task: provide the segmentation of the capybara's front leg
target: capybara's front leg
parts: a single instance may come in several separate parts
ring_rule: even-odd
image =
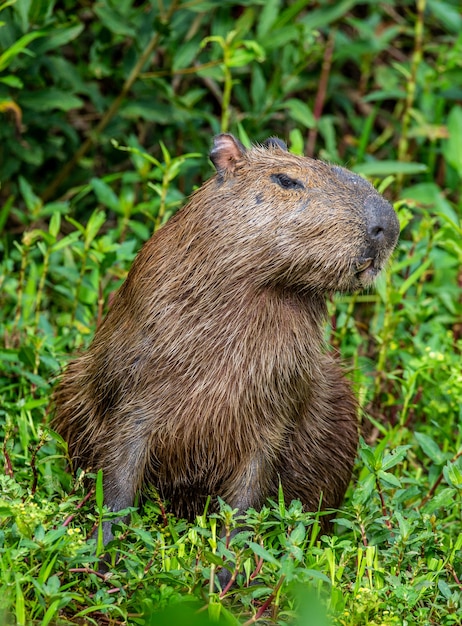
[[[323,366],[323,375],[322,384],[316,384],[311,400],[301,407],[296,422],[288,436],[286,446],[276,469],[281,481],[286,502],[296,499],[300,500],[307,511],[315,511],[319,509],[337,509],[341,504],[351,476],[358,443],[357,403],[346,380],[341,375],[340,369],[335,362],[326,356]],[[321,528],[325,532],[330,530],[330,515],[320,517]]]
[[[242,463],[239,469],[229,482],[229,489],[223,496],[226,503],[238,511],[238,515],[242,515],[250,508],[260,509],[264,503],[269,489],[269,485],[273,482],[275,477],[272,468],[272,463],[265,459],[261,452],[256,452],[246,463]],[[232,575],[231,571],[224,566],[218,573],[217,577],[222,590],[228,585]],[[240,532],[246,529],[241,527],[231,531],[230,535],[230,539]],[[223,536],[226,532],[224,528]]]
[[[104,503],[110,511],[116,512],[133,506],[136,494],[143,482],[145,474],[146,443],[141,437],[138,441],[130,440],[123,445],[119,445],[113,454],[114,458],[111,463],[103,465],[103,479]],[[105,545],[113,539],[112,525],[114,520],[103,521],[103,541]],[[129,515],[117,519],[124,522],[129,521]]]

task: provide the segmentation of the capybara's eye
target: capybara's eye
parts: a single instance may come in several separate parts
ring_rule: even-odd
[[[271,180],[276,183],[284,189],[304,189],[304,185],[298,179],[294,179],[283,173],[278,174],[271,174]]]

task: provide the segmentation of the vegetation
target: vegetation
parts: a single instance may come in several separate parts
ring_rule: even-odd
[[[0,427],[4,472],[0,477],[0,621],[5,624],[218,624],[453,625],[462,623],[462,19],[458,0],[317,1],[101,0],[96,3],[47,0],[4,0],[0,5],[0,306],[3,343],[0,349]],[[362,407],[363,439],[353,480],[332,536],[320,535],[317,513],[304,513],[299,503],[277,500],[239,520],[224,503],[220,515],[202,515],[193,525],[173,518],[156,496],[133,513],[130,527],[123,526],[111,547],[107,574],[99,573],[91,532],[108,514],[103,508],[100,478],[91,492],[66,471],[66,447],[48,427],[53,381],[70,356],[87,345],[142,243],[181,205],[186,195],[212,173],[206,157],[213,135],[221,130],[236,133],[244,143],[276,135],[286,139],[293,151],[343,164],[368,177],[396,206],[403,231],[389,272],[371,293],[337,297],[331,306],[329,340],[347,361]],[[214,589],[213,576],[224,565],[233,571],[234,587]],[[238,525],[246,528],[230,540],[228,531]]]

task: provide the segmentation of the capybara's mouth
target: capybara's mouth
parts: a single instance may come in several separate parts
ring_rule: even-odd
[[[370,257],[366,258],[362,258],[357,260],[355,264],[355,274],[360,283],[364,286],[370,285],[375,279],[382,269],[380,265],[375,258]]]
[[[356,273],[359,274],[372,267],[373,267],[374,263],[374,259],[372,258],[367,258],[365,259],[361,259],[357,261],[356,262]]]

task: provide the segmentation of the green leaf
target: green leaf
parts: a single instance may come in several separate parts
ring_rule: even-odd
[[[458,173],[459,177],[462,177],[462,106],[455,106],[450,111],[447,122],[448,130],[448,138],[443,145],[443,153],[445,158]]]
[[[35,362],[35,353],[34,349],[30,346],[23,345],[20,349],[18,355],[20,361],[27,367],[33,367]]]
[[[449,586],[443,579],[439,579],[438,582],[438,588],[442,594],[446,599],[450,599],[452,595],[452,592]]]
[[[65,216],[66,221],[67,221],[73,225],[82,235],[85,233],[85,227],[76,220],[73,218],[69,216]]]
[[[279,481],[278,492],[278,505],[279,513],[282,519],[284,519],[286,513],[285,500],[282,485]]]
[[[453,208],[450,203],[444,196],[440,188],[434,182],[427,182],[414,185],[403,190],[399,196],[406,201],[414,200],[425,208],[430,207],[439,216],[447,218],[456,225],[460,224],[460,219],[457,213]]]
[[[46,406],[49,402],[49,401],[46,397],[44,398],[36,398],[38,399],[30,398],[32,399],[26,401],[23,406],[25,410],[27,410],[34,409],[39,407]]]
[[[456,461],[457,462],[450,463],[444,467],[443,472],[444,476],[446,480],[450,485],[462,490],[462,470],[461,463]],[[457,460],[460,461],[460,459]]]
[[[49,229],[49,234],[55,239],[56,239],[59,233],[60,229],[61,219],[61,215],[59,212],[55,212],[52,216],[50,220]]]
[[[54,29],[47,33],[47,36],[34,46],[34,51],[37,56],[42,55],[51,50],[56,50],[67,44],[75,39],[80,35],[84,28],[84,24],[76,24],[76,25],[60,27]],[[35,4],[35,1],[31,4]]]
[[[359,453],[361,458],[365,464],[372,472],[375,467],[376,465],[376,459],[374,453],[370,448],[363,446],[360,447]]]
[[[192,41],[186,42],[176,50],[173,59],[172,69],[176,71],[176,70],[184,68],[190,67],[198,52],[198,43],[194,40],[190,40]]]
[[[26,618],[25,603],[24,597],[21,586],[21,581],[18,573],[16,576],[16,597],[15,610],[16,624],[19,626],[25,626],[26,622]]]
[[[252,100],[253,106],[254,111],[260,111],[264,109],[266,102],[266,96],[265,96],[267,88],[264,74],[260,66],[255,63],[252,70],[252,79],[250,85],[250,92]]]
[[[378,102],[387,100],[394,99],[398,100],[406,98],[406,92],[404,89],[396,88],[389,88],[391,89],[379,90],[373,91],[362,98],[363,102]]]
[[[411,527],[409,523],[406,519],[399,511],[395,511],[394,515],[398,522],[401,538],[403,541],[407,541],[409,539],[410,531]]]
[[[33,110],[42,112],[56,109],[64,111],[79,108],[83,106],[83,101],[78,97],[66,91],[51,87],[39,91],[27,93],[23,91],[18,98],[22,108],[29,108]]]
[[[109,611],[118,613],[124,618],[126,617],[122,609],[115,604],[107,603],[100,604],[96,604],[91,606],[88,606],[77,613],[74,614],[73,618],[78,618],[93,613],[101,613],[105,614]]]
[[[263,6],[259,12],[259,16],[257,22],[257,35],[260,40],[265,37],[278,17],[279,11],[280,13],[281,0],[266,0]]]
[[[211,563],[221,566],[223,565],[223,561],[222,557],[218,554],[215,554],[210,551],[205,550],[203,553],[205,559]]]
[[[415,432],[414,435],[419,445],[424,453],[437,465],[442,465],[446,462],[446,458],[435,441],[428,436],[423,433]]]
[[[390,452],[385,454],[380,468],[384,471],[386,471],[390,469],[399,463],[407,456],[407,452],[411,447],[411,445],[399,446]]]
[[[138,536],[144,544],[150,548],[150,549],[154,549],[154,548],[156,544],[153,537],[151,533],[141,528],[134,528],[133,530],[134,534]]]
[[[431,265],[432,261],[431,259],[426,259],[422,264],[418,266],[416,270],[404,281],[399,290],[400,295],[404,295],[414,283],[418,281],[422,275],[426,272],[430,265]]]
[[[252,144],[251,140],[248,135],[243,125],[239,122],[237,123],[238,131],[238,135],[239,139],[243,145],[247,148],[250,148]]]
[[[55,618],[58,611],[62,602],[62,598],[57,598],[59,599],[54,600],[45,613],[43,617],[41,622],[41,626],[48,626],[53,618]]]
[[[364,504],[365,502],[369,500],[376,488],[376,479],[375,474],[371,473],[366,476],[366,478],[358,482],[356,489],[354,491],[352,500],[354,505]]]
[[[99,203],[103,204],[106,207],[116,212],[119,212],[120,208],[119,200],[117,196],[108,184],[99,178],[91,178],[90,184],[94,191]]]
[[[16,511],[14,507],[6,506],[2,503],[0,505],[0,518],[3,517],[10,517],[14,515]]]
[[[314,585],[298,584],[293,588],[293,592],[296,598],[297,613],[297,617],[294,623],[300,626],[332,626],[332,621],[326,616],[326,605],[320,600],[321,595],[315,591],[321,587]],[[325,575],[318,579],[325,581],[330,588],[330,582]],[[306,574],[319,574],[319,572],[315,572],[308,570]],[[316,580],[318,576],[313,576]]]
[[[314,128],[316,124],[314,116],[311,110],[307,104],[297,99],[293,98],[286,101],[282,104],[280,108],[286,108],[293,119],[308,128]]]
[[[42,584],[47,582],[49,578],[52,571],[54,565],[57,559],[60,552],[57,549],[56,552],[50,555],[48,559],[43,562],[37,577],[37,581]],[[64,533],[67,533],[67,528],[64,528]],[[44,540],[40,540],[41,543]]]
[[[115,34],[131,37],[136,37],[137,33],[136,31],[127,19],[113,9],[106,5],[94,4],[93,10],[100,19],[103,25],[109,30]]]
[[[135,102],[133,101],[127,101],[120,109],[120,115],[126,118],[138,119],[140,118],[151,122],[155,122],[167,126],[172,123],[172,105],[167,106],[159,105],[155,107],[150,103],[144,103],[140,101]]]
[[[100,514],[102,513],[103,509],[104,498],[103,485],[103,470],[98,470],[96,478],[95,487],[95,498],[97,507]]]
[[[85,228],[85,248],[88,249],[96,236],[98,232],[106,220],[106,214],[104,211],[96,210],[91,215]]]
[[[290,539],[293,544],[297,545],[301,544],[304,540],[306,535],[306,528],[304,524],[300,523],[295,527],[295,528],[290,535]]]
[[[18,1],[16,0],[6,0],[0,4],[0,12],[2,11],[9,6],[15,5],[14,4]],[[1,27],[1,22],[0,25]]]
[[[273,556],[270,552],[260,545],[254,542],[249,542],[249,546],[253,551],[254,553],[265,561],[271,563],[279,568],[281,562]]]
[[[441,508],[444,511],[451,510],[454,505],[454,500],[457,496],[457,490],[451,487],[447,487],[439,492],[435,495],[425,504],[424,509],[425,513],[430,514]]]
[[[290,139],[290,152],[297,155],[303,156],[304,152],[304,139],[302,134],[299,128],[295,128],[291,130],[289,135]]]
[[[33,0],[30,4],[28,13],[28,17],[29,21],[33,24],[39,24],[51,16],[54,5],[56,0]]]
[[[9,86],[9,87],[16,88],[20,89],[23,88],[24,84],[20,78],[16,76],[10,75],[8,75],[0,78],[0,82]]]
[[[422,163],[410,162],[404,162],[389,160],[381,160],[383,161],[368,162],[357,164],[352,168],[352,171],[365,176],[378,176],[401,175],[408,175],[422,173],[427,171],[427,165]]]
[[[332,116],[324,115],[318,120],[317,125],[320,134],[323,138],[325,143],[325,149],[320,151],[323,158],[336,163],[340,162],[337,146],[337,135],[335,125],[336,120]]]
[[[312,30],[319,29],[328,25],[342,17],[357,3],[357,0],[345,0],[341,1],[337,1],[333,3],[322,3],[320,9],[307,11],[305,17],[301,20]]]
[[[0,71],[3,71],[12,61],[12,60],[22,52],[25,52],[28,45],[34,40],[40,37],[44,37],[47,33],[44,31],[36,31],[25,34],[21,37],[11,46],[0,55]]]
[[[21,176],[19,178],[19,186],[21,194],[28,210],[34,215],[42,206],[42,202],[40,198],[33,192],[32,187],[26,179]]]
[[[248,65],[254,61],[256,56],[254,52],[250,50],[244,49],[236,49],[233,53],[230,59],[227,63],[227,67],[234,67],[232,68],[242,67]]]
[[[453,7],[449,2],[445,2],[438,0],[427,0],[427,6],[430,13],[450,31],[456,34],[460,34],[462,27],[462,18],[460,8],[456,2]],[[426,19],[431,19],[430,17]]]
[[[58,527],[58,528],[48,531],[41,542],[44,545],[50,545],[56,543],[58,539],[64,536],[67,532],[67,528],[63,526]],[[43,580],[46,580],[49,574],[45,575]]]
[[[242,44],[248,51],[252,52],[257,62],[261,63],[266,60],[266,56],[264,48],[254,40],[243,40]]]
[[[384,481],[390,485],[397,488],[401,487],[401,482],[397,477],[392,474],[388,472],[385,472],[381,470],[378,470],[377,475],[382,481]]]

